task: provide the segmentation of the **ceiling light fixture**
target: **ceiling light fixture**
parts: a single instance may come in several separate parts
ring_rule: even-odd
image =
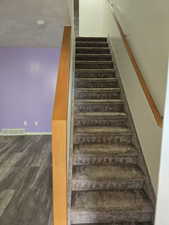
[[[45,21],[43,20],[38,20],[36,21],[37,25],[44,25],[45,23]]]

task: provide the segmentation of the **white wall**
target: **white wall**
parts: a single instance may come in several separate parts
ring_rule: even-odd
[[[134,121],[139,138],[147,165],[149,170],[153,185],[156,191],[157,190],[158,178],[159,163],[160,157],[161,139],[161,135],[162,129],[158,127],[155,120],[149,105],[146,99],[143,91],[141,87],[129,58],[127,53],[121,40],[112,39],[112,45],[115,45],[114,50],[121,77],[127,98],[129,105]]]
[[[114,20],[110,6],[106,0],[102,0],[102,5],[96,3],[101,1],[99,0],[92,0],[88,1],[84,0],[80,0],[80,5],[84,7],[80,7],[80,36],[110,36],[124,87],[135,124],[144,155],[146,160],[155,191],[157,191],[159,166],[160,159],[161,139],[162,129],[158,127],[151,110],[148,104],[142,89],[139,83],[134,70],[127,53],[117,27]],[[140,1],[124,0],[126,1],[117,0],[113,1],[116,5],[115,12],[123,28],[128,35],[128,38],[141,69],[143,73],[152,95],[162,115],[163,111],[165,96],[165,87],[167,71],[168,51],[167,39],[169,36],[169,30],[166,29],[167,21],[169,21],[169,13],[167,13],[167,9],[169,9],[169,3],[165,0],[160,1],[150,0],[148,2],[145,0]],[[89,19],[93,13],[92,20]],[[95,6],[91,7],[93,3]]]
[[[124,29],[128,35],[128,38],[139,64],[142,71],[145,75],[144,77],[154,98],[160,112],[163,114],[165,94],[166,80],[168,57],[169,46],[168,42],[169,36],[168,22],[169,20],[169,0],[148,0],[150,1],[144,0],[139,1],[127,0],[124,1],[120,0],[108,0],[115,5],[115,11]],[[106,4],[107,0],[79,0],[80,22],[80,36],[106,36],[108,30],[105,29],[107,25],[112,23],[112,21],[105,21],[106,10]]]
[[[103,18],[102,16],[104,12],[104,0],[79,0],[79,15],[80,13],[79,22],[79,32],[80,36],[104,36],[103,30]]]
[[[142,70],[145,75],[145,79],[160,111],[163,115],[165,94],[166,80],[168,57],[168,53],[169,47],[168,41],[169,35],[168,23],[169,19],[169,1],[165,0],[148,0],[150,1],[144,0],[139,1],[127,0],[123,1],[121,0],[113,0],[116,7],[115,11],[118,16],[121,20],[124,25],[125,29],[129,35],[128,38],[131,44],[133,50]]]
[[[110,36],[112,43],[112,47],[113,47],[118,66],[125,91],[130,108],[135,124],[136,128],[142,148],[144,155],[149,171],[155,191],[157,191],[158,178],[159,164],[160,153],[161,143],[161,135],[162,129],[158,127],[155,120],[151,110],[148,104],[143,91],[138,80],[133,67],[129,58],[127,52],[125,48],[119,32],[113,19],[112,11],[110,9],[108,4],[105,16],[105,21],[107,21],[105,29],[107,29],[108,35]],[[114,29],[111,28],[114,27]]]
[[[156,211],[156,217],[155,224],[158,225],[167,225],[169,224],[168,220],[169,206],[169,195],[168,193],[169,187],[169,142],[168,133],[169,135],[169,80],[168,78],[167,91],[165,107],[164,127],[163,131],[162,146],[161,158],[160,171],[160,176],[159,182],[158,195]],[[168,76],[169,78],[169,74],[168,72]]]
[[[68,13],[70,20],[69,18],[70,24],[73,28],[74,26],[74,1],[72,0],[67,0],[67,4],[65,5],[67,5]]]

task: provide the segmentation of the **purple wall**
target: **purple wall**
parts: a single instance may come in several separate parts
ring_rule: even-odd
[[[45,48],[0,48],[0,129],[5,128],[25,128],[29,132],[51,132],[51,121],[52,109],[54,97],[56,82],[56,74],[58,65],[59,55],[59,49]],[[35,126],[35,121],[39,122],[37,126]],[[24,125],[24,121],[27,121],[27,126]]]

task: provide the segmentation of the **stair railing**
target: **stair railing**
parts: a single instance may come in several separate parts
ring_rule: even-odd
[[[52,162],[53,170],[52,168],[53,176],[53,225],[67,225],[68,218],[67,189],[68,189],[67,182],[67,143],[68,109],[69,87],[70,64],[71,56],[71,27],[67,26],[64,29],[63,39],[61,48],[60,59],[58,75],[56,91],[53,111],[52,126]]]
[[[153,114],[155,119],[158,126],[162,128],[163,124],[163,118],[160,113],[151,94],[148,87],[146,83],[143,75],[140,68],[139,67],[129,43],[125,34],[115,14],[113,14],[116,23],[120,33],[126,49],[128,53],[129,57],[134,68],[138,79],[143,90],[146,98]]]

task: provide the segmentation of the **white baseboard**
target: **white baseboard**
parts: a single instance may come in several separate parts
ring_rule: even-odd
[[[52,132],[28,132],[21,134],[5,134],[1,132],[0,131],[0,136],[25,136],[38,135],[52,135]]]
[[[52,135],[52,132],[29,132],[24,135]]]

